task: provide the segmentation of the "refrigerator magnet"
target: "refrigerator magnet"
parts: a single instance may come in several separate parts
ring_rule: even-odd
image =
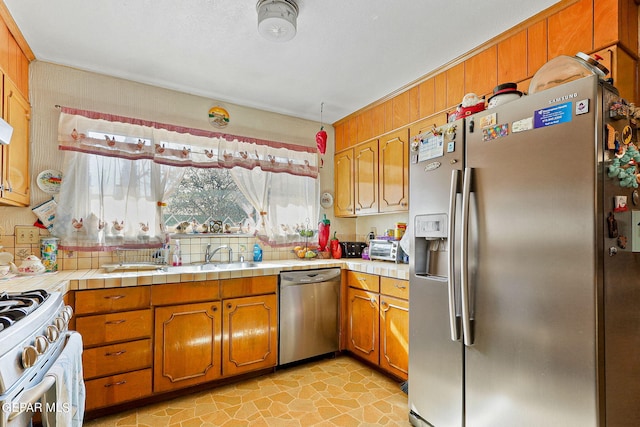
[[[449,142],[448,141],[447,148],[447,153],[451,153],[455,151],[455,142],[453,141]]]
[[[627,125],[623,128],[622,133],[622,142],[626,145],[630,144],[632,139],[632,131],[631,126]]]
[[[575,114],[578,115],[585,114],[589,112],[589,99],[583,99],[585,100],[578,101],[576,102],[575,109]]]
[[[627,196],[614,196],[614,212],[624,212],[628,210],[627,203]]]

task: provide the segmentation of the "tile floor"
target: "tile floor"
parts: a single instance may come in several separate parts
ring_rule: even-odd
[[[374,426],[409,426],[407,396],[402,392],[398,383],[348,356],[341,356],[335,359],[323,360],[280,370],[265,376],[160,403],[86,422],[85,427],[137,426],[142,427],[174,426],[179,427],[224,427],[247,426],[272,427],[341,426],[347,427]]]

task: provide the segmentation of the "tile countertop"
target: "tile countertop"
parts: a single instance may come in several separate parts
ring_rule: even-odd
[[[190,281],[199,281],[271,275],[276,275],[283,271],[302,270],[334,267],[405,280],[409,280],[409,265],[378,261],[366,261],[358,259],[344,259],[338,260],[329,259],[325,260],[288,260],[264,261],[260,268],[178,274],[156,270],[126,270],[107,273],[104,269],[81,270],[68,270],[34,276],[19,276],[0,280],[0,291],[15,292],[21,292],[34,289],[44,289],[50,292],[58,291],[65,293],[70,290],[81,290],[183,282]]]

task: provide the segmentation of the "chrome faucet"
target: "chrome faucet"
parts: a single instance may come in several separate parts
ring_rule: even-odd
[[[228,250],[229,258],[228,262],[231,263],[233,259],[233,251],[231,247],[227,245],[222,245],[211,251],[211,244],[208,244],[206,248],[205,257],[205,263],[207,263],[211,262],[212,257],[219,251],[222,249],[226,249]]]

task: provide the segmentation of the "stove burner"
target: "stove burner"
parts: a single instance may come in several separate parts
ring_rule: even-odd
[[[0,331],[6,329],[32,312],[48,297],[48,293],[43,290],[34,290],[21,293],[10,293],[4,292],[0,293]]]

